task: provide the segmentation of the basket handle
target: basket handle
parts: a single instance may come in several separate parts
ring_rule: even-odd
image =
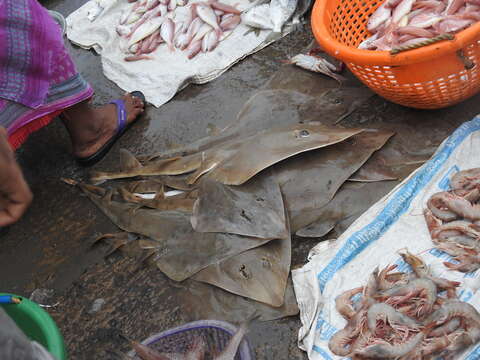
[[[446,40],[453,40],[455,35],[447,33],[420,42],[409,45],[397,47],[390,50],[390,54],[393,55],[397,54],[404,51],[416,49],[421,47],[430,45],[435,43],[438,42]]]

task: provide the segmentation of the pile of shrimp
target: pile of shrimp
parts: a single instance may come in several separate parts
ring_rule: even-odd
[[[452,256],[456,263],[443,262],[450,269],[465,272],[471,272],[480,269],[480,167],[458,172],[451,180],[451,190],[446,192],[440,192],[431,196],[427,203],[427,207],[424,211],[425,220],[436,248]]]
[[[397,265],[389,265],[379,272],[378,268],[374,270],[365,286],[346,291],[336,299],[336,309],[347,322],[346,326],[334,334],[329,342],[329,348],[334,354],[355,359],[395,359],[408,360],[433,359],[438,357],[456,359],[460,351],[480,341],[480,315],[473,306],[458,299],[455,291],[460,283],[433,276],[424,262],[416,256],[406,252],[399,255],[414,269],[412,273],[393,272]],[[361,298],[357,301],[352,300],[357,296]]]

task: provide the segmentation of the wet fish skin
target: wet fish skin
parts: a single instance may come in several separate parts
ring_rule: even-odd
[[[202,40],[202,52],[206,53],[207,52],[213,51],[217,46],[219,42],[218,34],[213,31],[211,31],[205,35]]]
[[[413,4],[414,4],[415,0],[402,0],[396,7],[392,14],[392,22],[396,24],[397,23],[399,23],[401,19],[409,13],[411,12]]]
[[[186,33],[180,33],[175,39],[175,47],[181,50],[185,50],[188,46],[189,45],[188,36]]]
[[[168,10],[172,12],[175,11],[175,10],[177,6],[177,0],[170,0],[168,4]]]
[[[162,24],[160,29],[160,33],[162,38],[165,42],[170,50],[172,53],[175,49],[173,43],[174,33],[175,29],[175,25],[171,19],[167,18]]]
[[[144,39],[153,33],[160,28],[165,20],[163,17],[157,17],[150,19],[140,26],[133,34],[130,38],[128,45],[130,46],[139,41]]]
[[[193,38],[195,35],[199,30],[203,23],[203,22],[200,18],[196,17],[190,24],[188,30],[187,29],[187,34],[188,44],[190,44],[191,43]]]
[[[217,21],[217,17],[215,14],[214,10],[209,6],[205,4],[200,4],[196,6],[196,10],[198,15],[204,22],[212,27],[217,33],[219,37],[222,35],[222,31]]]
[[[242,12],[235,7],[227,4],[222,3],[218,1],[212,1],[211,3],[210,1],[210,6],[214,9],[220,10],[226,13],[237,14],[235,15],[240,15]]]
[[[232,15],[232,16],[222,19],[222,20],[219,25],[223,31],[227,31],[235,29],[240,23],[241,21],[241,17],[238,15]]]
[[[191,59],[197,55],[201,50],[202,46],[202,41],[200,40],[196,40],[198,41],[192,41],[188,47],[187,50],[187,55],[188,59]]]
[[[386,4],[382,4],[372,15],[369,19],[367,25],[367,30],[372,33],[376,32],[378,30],[379,26],[386,22],[390,17],[391,15],[391,9],[386,6]]]
[[[212,31],[212,27],[209,25],[205,23],[203,23],[193,38],[192,41],[193,42],[199,41],[203,39],[205,35]]]

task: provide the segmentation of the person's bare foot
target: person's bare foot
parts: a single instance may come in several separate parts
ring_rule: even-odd
[[[78,158],[87,158],[95,153],[116,134],[118,125],[117,122],[117,109],[115,104],[109,104],[96,108],[91,107],[88,103],[84,102],[73,107],[65,111],[66,119],[65,123],[70,133],[72,139],[73,153]],[[125,103],[125,107],[127,114],[127,123],[131,123],[137,119],[138,115],[144,111],[144,104],[140,99],[129,94],[125,94],[122,99]]]

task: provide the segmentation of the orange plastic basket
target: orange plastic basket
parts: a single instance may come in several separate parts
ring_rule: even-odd
[[[366,28],[369,17],[383,1],[373,0],[317,0],[312,11],[312,28],[315,38],[327,53],[345,62],[349,69],[364,83],[374,91],[386,99],[405,106],[424,109],[433,109],[445,107],[458,103],[476,94],[480,89],[480,76],[478,67],[480,63],[480,21],[456,35],[453,40],[444,41],[420,48],[403,52],[393,55],[386,51],[377,51],[361,50],[356,47],[370,35]],[[467,66],[465,58],[474,63]]]

